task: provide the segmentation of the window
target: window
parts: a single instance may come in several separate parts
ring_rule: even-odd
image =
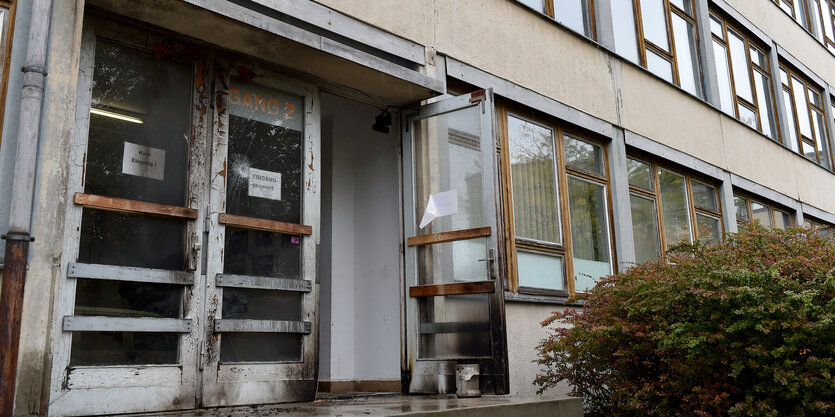
[[[775,205],[753,198],[743,194],[734,194],[734,202],[738,227],[739,225],[740,229],[746,229],[753,224],[757,224],[767,228],[775,228],[784,230],[795,225],[794,216],[790,210],[776,207]]]
[[[546,15],[574,31],[593,39],[595,38],[595,29],[593,15],[593,0],[517,0],[521,3]]]
[[[13,20],[13,7],[10,1],[0,0],[0,132],[2,132],[5,106],[5,99],[8,86],[8,75],[6,66],[11,50],[11,39]]]
[[[695,239],[705,242],[718,242],[722,237],[723,226],[717,188],[706,182],[653,163],[630,157],[627,161],[628,181],[630,185],[630,201],[632,216],[633,236],[637,262],[656,259],[666,250],[684,241],[691,242]]]
[[[835,236],[835,227],[831,224],[809,217],[804,217],[804,227],[813,231],[821,236],[826,236],[830,237]]]
[[[787,118],[789,134],[787,145],[794,151],[800,153],[809,159],[827,168],[831,167],[831,157],[827,146],[829,135],[825,116],[823,96],[820,88],[806,80],[802,75],[786,66],[781,66],[780,73],[784,103],[784,108]]]
[[[835,0],[773,0],[787,13],[831,51],[835,54]]]
[[[818,8],[820,12],[822,30],[820,30],[821,35],[818,37],[831,52],[835,53],[835,0],[820,0]]]
[[[716,15],[710,14],[710,26],[713,37],[713,49],[719,86],[721,110],[770,137],[777,139],[775,124],[770,65],[764,48]]]
[[[584,135],[567,131],[558,125],[540,122],[508,114],[506,120],[506,142],[502,156],[506,186],[511,192],[506,200],[507,229],[514,238],[508,242],[509,288],[514,291],[549,294],[566,294],[573,291],[582,292],[593,286],[598,279],[613,272],[613,260],[610,231],[608,170],[603,146],[588,140]]]
[[[632,9],[627,1],[612,1],[612,18],[616,41],[615,46],[616,51],[628,59],[640,64],[656,75],[672,83],[697,96],[702,98],[702,89],[697,46],[697,24],[692,0],[636,0]]]

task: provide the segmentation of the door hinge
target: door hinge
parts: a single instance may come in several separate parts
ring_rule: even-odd
[[[202,371],[204,370],[205,352],[204,354],[205,345],[205,341],[201,340],[200,342],[199,349],[199,370]]]

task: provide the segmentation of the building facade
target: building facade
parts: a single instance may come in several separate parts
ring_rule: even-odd
[[[539,323],[552,311],[579,306],[568,298],[589,289],[598,278],[661,256],[680,241],[717,241],[753,223],[780,228],[801,225],[832,234],[835,216],[835,0],[463,0],[459,1],[237,0],[38,0],[1,2],[3,70],[0,157],[0,227],[6,234],[2,309],[14,324],[11,303],[22,302],[15,368],[14,415],[96,415],[312,400],[317,392],[389,391],[409,393],[455,393],[455,364],[479,364],[479,388],[486,393],[535,396],[536,346],[545,334]]]

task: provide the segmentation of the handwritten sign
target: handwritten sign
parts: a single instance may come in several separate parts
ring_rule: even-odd
[[[249,167],[249,179],[248,196],[275,200],[281,200],[281,175],[280,173],[257,169]]]
[[[160,180],[164,180],[165,156],[165,150],[136,144],[125,141],[123,158],[122,173],[130,175],[138,176]]]

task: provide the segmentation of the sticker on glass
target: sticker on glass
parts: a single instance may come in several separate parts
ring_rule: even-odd
[[[423,217],[419,226],[422,229],[436,218],[456,214],[458,213],[457,192],[454,190],[444,192],[431,194],[424,213]]]
[[[274,200],[281,200],[281,175],[280,173],[257,169],[250,167],[249,170],[248,195],[251,197],[256,197]]]
[[[124,146],[122,173],[130,175],[138,176],[160,180],[164,180],[165,150],[136,144],[125,141]]]

